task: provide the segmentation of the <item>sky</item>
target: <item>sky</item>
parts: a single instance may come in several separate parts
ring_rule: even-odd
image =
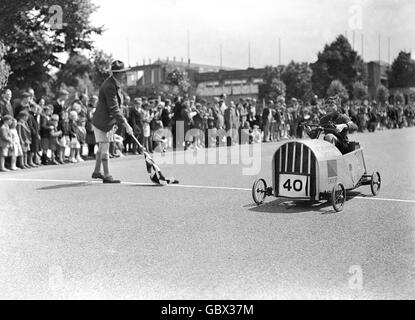
[[[179,60],[188,58],[188,37],[190,45],[190,58],[192,62],[214,65],[220,65],[220,49],[222,45],[222,65],[227,67],[242,68],[253,67],[260,68],[266,65],[277,65],[280,59],[282,64],[286,64],[293,60],[301,62],[314,62],[326,43],[333,41],[338,34],[345,34],[353,44],[353,32],[355,40],[355,49],[362,55],[362,34],[364,61],[379,60],[379,34],[381,38],[381,60],[388,62],[389,56],[391,60],[402,50],[414,52],[415,59],[415,26],[412,15],[415,11],[415,1],[411,0],[116,0],[91,0],[100,7],[91,17],[91,22],[98,26],[104,25],[106,30],[103,35],[94,37],[97,47],[130,65],[143,64],[143,58],[146,62],[175,57]],[[281,57],[278,48],[279,38],[281,45]],[[387,47],[390,38],[390,55]]]

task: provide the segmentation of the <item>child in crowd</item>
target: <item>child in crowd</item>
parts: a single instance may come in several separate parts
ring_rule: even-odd
[[[241,143],[244,144],[252,144],[253,142],[253,130],[252,130],[248,121],[245,121],[242,128],[240,138],[241,136]]]
[[[1,125],[0,130],[0,172],[5,172],[10,171],[5,166],[5,160],[9,153],[9,149],[11,148],[13,142],[10,130],[10,126],[11,126],[13,120],[12,116],[8,115],[5,115],[2,119],[3,124]]]
[[[117,157],[123,157],[122,151],[124,146],[124,138],[116,133],[118,131],[118,127],[116,124],[113,129],[114,133],[114,155]]]
[[[40,131],[41,143],[42,155],[41,160],[43,165],[47,165],[48,163],[48,159],[47,154],[50,149],[50,133],[52,129],[52,126],[50,121],[50,117],[52,114],[53,110],[51,106],[43,106],[43,111],[40,116]]]
[[[13,119],[11,124],[10,127],[10,131],[12,139],[12,144],[10,149],[9,150],[9,155],[11,158],[10,170],[15,171],[21,169],[16,166],[16,164],[17,158],[22,156],[22,149],[20,139],[16,128],[17,126],[17,120]]]
[[[61,120],[58,125],[58,130],[62,132],[62,135],[58,142],[59,150],[59,157],[58,162],[62,164],[66,163],[65,162],[65,152],[67,148],[70,148],[70,136],[69,115],[67,111],[63,111],[62,113]]]
[[[58,141],[62,135],[62,131],[58,131],[59,116],[55,114],[56,115],[52,115],[50,120],[51,126],[50,138],[49,145],[51,151],[51,163],[55,165],[58,165],[62,163],[56,159],[56,152],[60,147],[58,143]]]
[[[76,161],[79,162],[84,162],[84,160],[82,157],[82,151],[84,146],[86,146],[86,133],[87,135],[86,128],[86,118],[80,118],[77,123],[78,124],[77,129],[77,139],[79,143],[79,147],[77,150]]]
[[[213,148],[217,146],[217,138],[216,140],[217,129],[215,125],[216,122],[211,108],[209,108],[208,111],[208,117],[207,121],[208,131],[208,137],[207,147],[209,148]]]
[[[166,152],[168,144],[168,141],[166,137],[166,131],[163,127],[163,124],[161,120],[156,121],[155,129],[153,135],[154,150],[155,150],[162,153]]]
[[[69,116],[69,129],[70,147],[70,151],[69,162],[73,163],[77,162],[76,158],[78,150],[80,149],[80,144],[77,138],[78,127],[77,123],[78,119],[78,115],[76,111],[70,111]]]
[[[26,169],[31,168],[28,164],[28,153],[30,150],[30,146],[32,142],[31,137],[31,132],[27,122],[29,118],[29,115],[27,111],[21,111],[18,116],[18,120],[16,128],[20,139],[22,151],[22,155],[19,159],[19,165],[18,165],[20,169]]]
[[[261,143],[261,131],[258,125],[254,125],[253,128],[252,136],[253,142],[254,143]]]

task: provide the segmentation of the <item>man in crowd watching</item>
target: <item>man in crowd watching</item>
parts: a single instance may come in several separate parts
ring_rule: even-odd
[[[7,115],[13,116],[13,108],[11,104],[12,92],[10,89],[6,89],[2,95],[0,99],[0,118],[1,118]]]

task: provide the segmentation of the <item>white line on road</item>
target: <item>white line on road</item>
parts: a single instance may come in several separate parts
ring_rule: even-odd
[[[176,184],[178,185],[167,185],[170,187],[188,188],[209,189],[224,190],[243,191],[251,191],[251,189],[243,188],[230,187],[214,186],[205,186],[187,185],[182,185]]]
[[[415,200],[409,200],[397,199],[393,199],[369,197],[365,197],[355,196],[357,197],[353,197],[353,199],[373,200],[377,201],[381,201],[398,202],[415,203]]]
[[[3,178],[5,179],[0,179],[0,181],[19,182],[53,182],[72,183],[87,183],[90,181],[76,180],[67,180],[49,179],[23,179],[25,178],[20,179],[8,178]]]
[[[0,181],[17,182],[47,182],[70,183],[81,183],[102,184],[102,181],[70,180],[48,179],[20,179],[8,178],[4,178],[0,180]],[[200,189],[222,190],[239,191],[251,191],[251,189],[245,188],[230,187],[216,186],[210,186],[188,185],[184,185],[176,184],[174,185],[167,185],[167,187],[181,188]],[[395,202],[410,203],[415,203],[415,200],[396,199],[392,199],[373,197],[363,197],[357,196],[352,199],[368,200],[381,201]],[[127,182],[122,182],[123,185],[149,186],[153,186],[155,184],[149,183]]]

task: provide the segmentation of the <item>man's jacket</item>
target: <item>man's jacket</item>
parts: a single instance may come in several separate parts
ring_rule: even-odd
[[[122,96],[121,89],[114,78],[111,76],[105,80],[100,89],[99,94],[99,99],[95,113],[92,120],[92,124],[97,128],[105,132],[109,132],[113,127],[116,123],[120,128],[126,121],[121,110],[122,100]]]

